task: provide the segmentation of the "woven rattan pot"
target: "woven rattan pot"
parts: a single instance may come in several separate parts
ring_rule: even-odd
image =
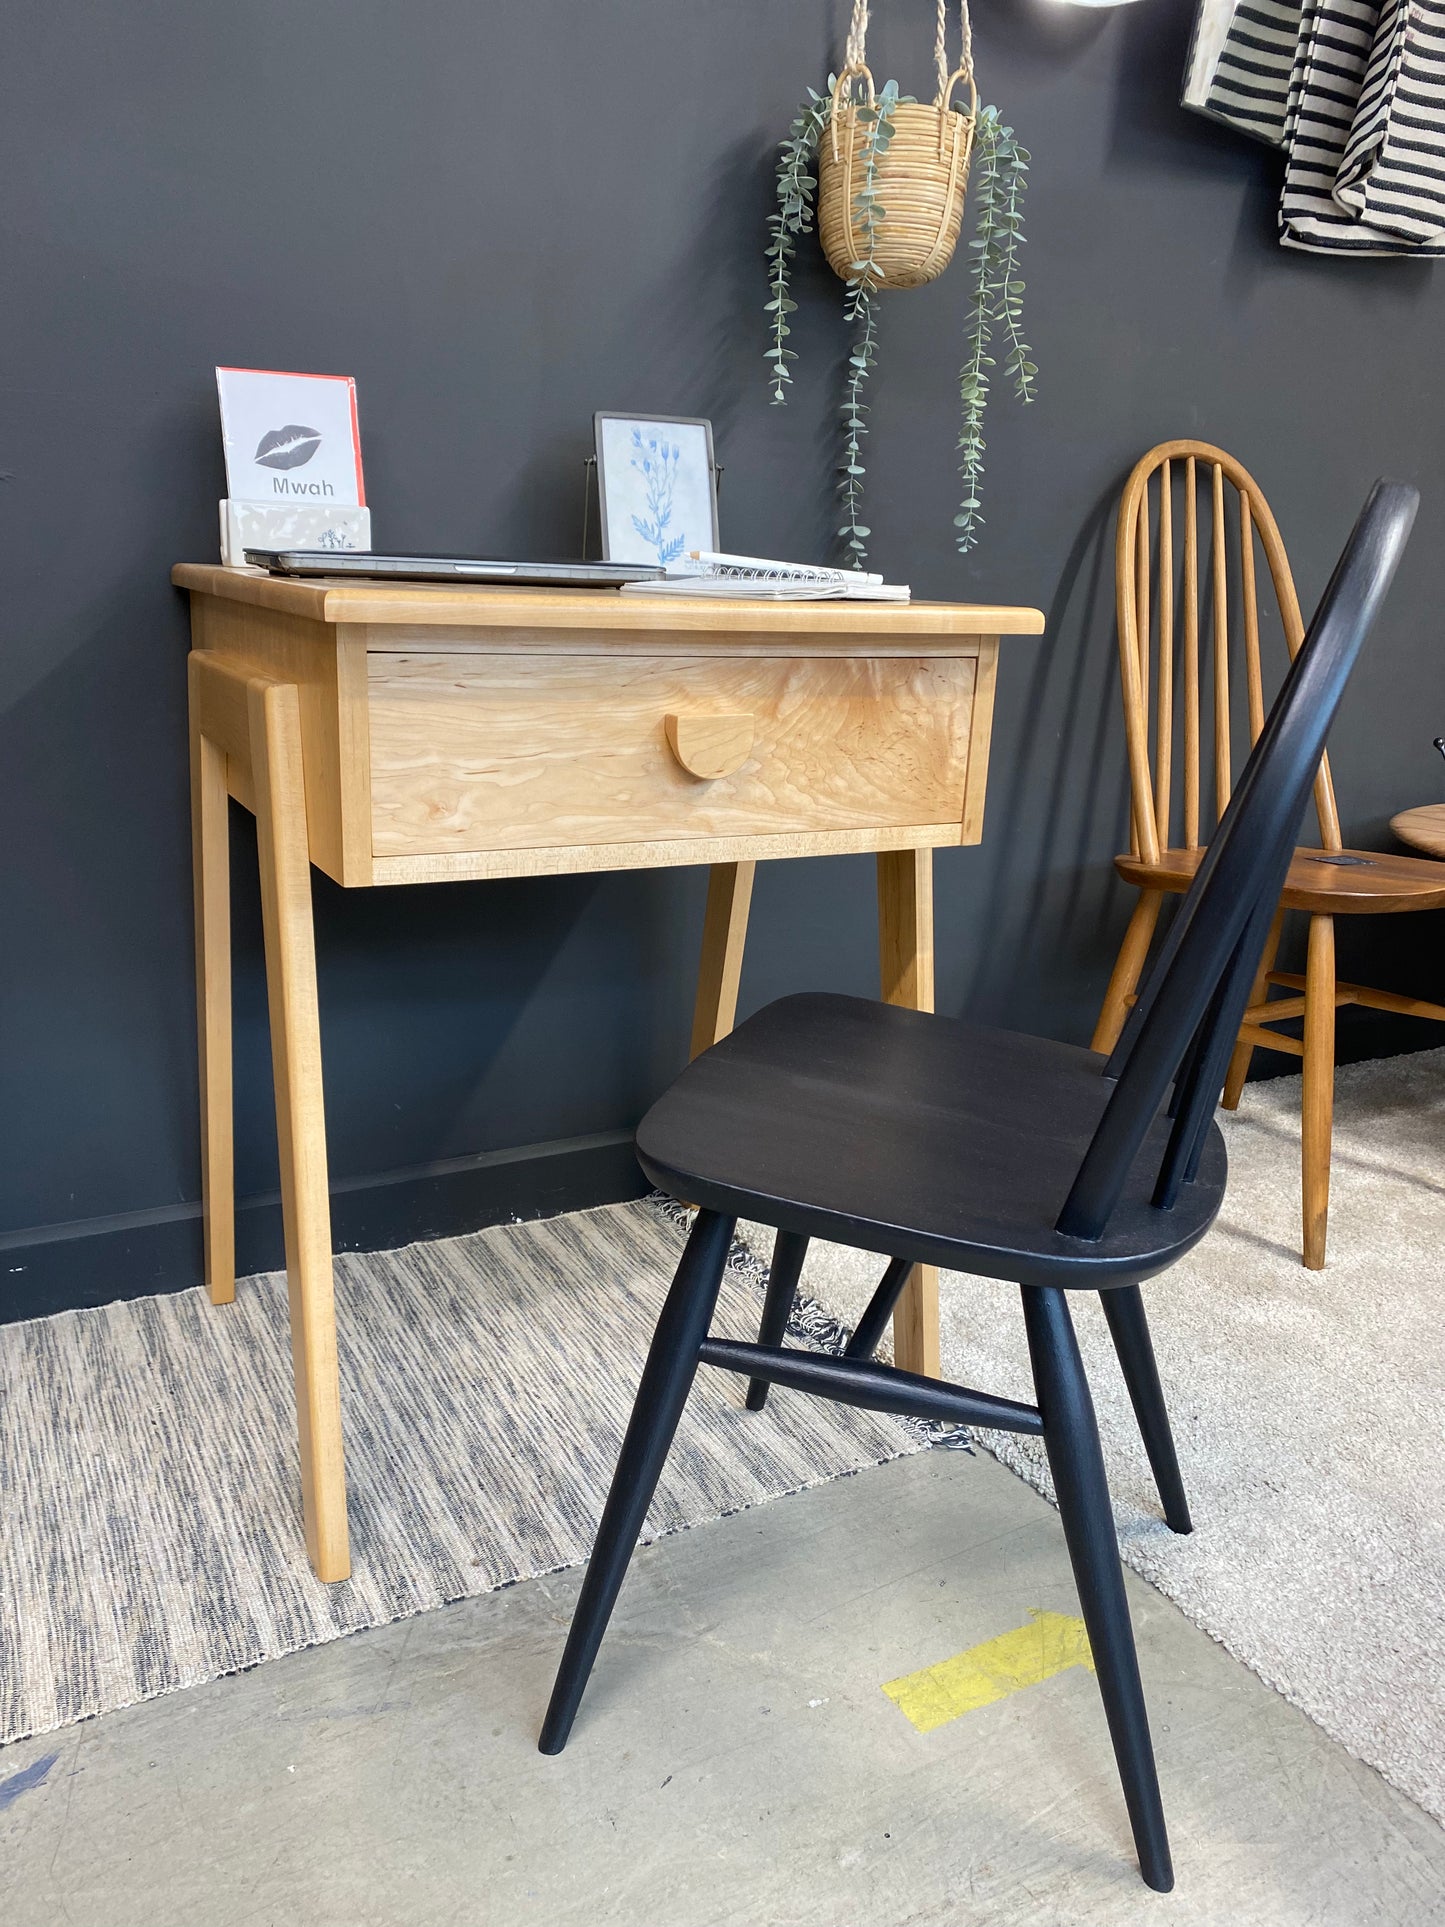
[[[879,269],[882,289],[918,287],[936,278],[948,266],[960,233],[977,112],[977,94],[970,75],[960,68],[949,79],[935,104],[900,102],[892,109],[892,136],[886,150],[876,156],[875,184],[882,213],[876,224],[872,256]],[[851,279],[855,264],[866,257],[866,238],[859,233],[855,201],[864,179],[871,124],[860,117],[860,109],[873,107],[873,78],[865,65],[845,69],[835,84],[829,122],[819,143],[818,214],[821,243],[830,265],[843,280]],[[951,103],[960,80],[969,88],[969,106],[962,110]]]

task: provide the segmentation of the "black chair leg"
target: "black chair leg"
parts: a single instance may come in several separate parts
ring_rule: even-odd
[[[783,1343],[809,1241],[804,1235],[777,1230],[759,1332],[759,1345],[778,1347]],[[769,1389],[767,1380],[750,1380],[745,1407],[752,1412],[764,1409]]]
[[[1063,1290],[1025,1287],[1022,1294],[1037,1400],[1044,1419],[1044,1437],[1062,1521],[1143,1877],[1148,1887],[1163,1892],[1173,1888],[1173,1874],[1152,1747],[1094,1411]]]
[[[699,1211],[656,1328],[541,1733],[538,1750],[553,1755],[564,1747],[697,1369],[700,1349],[710,1326],[736,1221],[708,1211]]]
[[[1175,1533],[1186,1534],[1193,1530],[1139,1287],[1101,1291],[1103,1308],[1169,1526]]]

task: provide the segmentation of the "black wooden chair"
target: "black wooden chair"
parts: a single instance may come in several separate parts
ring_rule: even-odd
[[[755,1407],[771,1383],[882,1411],[1043,1435],[1144,1880],[1165,1891],[1174,1878],[1094,1413],[1066,1301],[1069,1289],[1099,1289],[1170,1527],[1185,1533],[1189,1519],[1138,1286],[1186,1254],[1214,1221],[1226,1184],[1226,1153],[1212,1118],[1330,724],[1349,673],[1403,551],[1419,498],[1408,485],[1382,481],[1372,491],[1238,787],[1112,1055],[838,995],[801,995],[771,1004],[694,1062],[646,1116],[637,1134],[641,1166],[659,1187],[700,1207],[656,1330],[540,1739],[544,1753],[563,1748],[699,1363],[748,1375]],[[911,1266],[937,1264],[1019,1283],[1038,1403],[1027,1405],[883,1366],[871,1356]],[[814,1235],[889,1256],[886,1274],[842,1358],[792,1351],[781,1344],[806,1242]],[[707,1336],[735,1223],[741,1215],[780,1230],[758,1345]]]

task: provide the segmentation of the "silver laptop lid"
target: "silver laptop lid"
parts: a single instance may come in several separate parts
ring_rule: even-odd
[[[607,587],[630,582],[660,579],[665,573],[661,567],[621,563],[508,561],[484,558],[381,555],[364,552],[290,549],[276,550],[246,548],[245,561],[270,573],[291,576],[343,576],[455,583],[462,580],[483,583]]]

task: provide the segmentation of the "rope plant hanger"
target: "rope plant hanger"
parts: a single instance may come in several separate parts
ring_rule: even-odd
[[[971,292],[960,378],[962,500],[954,520],[957,548],[965,554],[976,545],[982,521],[983,420],[995,358],[989,351],[997,328],[1004,352],[1004,373],[1021,401],[1033,400],[1036,369],[1022,334],[1022,197],[1029,158],[995,108],[977,104],[968,0],[959,0],[959,61],[950,65],[947,0],[936,0],[935,97],[930,106],[900,93],[896,80],[877,88],[866,58],[869,0],[855,0],[843,63],[822,94],[811,88],[779,151],[776,210],[769,220],[769,383],[774,404],[785,403],[795,352],[787,346],[792,264],[799,236],[813,229],[815,193],[819,236],[828,263],[845,284],[845,315],[854,332],[841,407],[844,435],[839,487],[845,517],[838,532],[855,567],[862,567],[871,530],[862,523],[864,392],[877,352],[877,294],[921,286],[943,274],[955,251],[973,166],[977,228],[971,251]]]
[[[966,7],[961,8],[962,44],[960,64],[951,71],[948,66],[946,0],[937,0],[936,94],[933,106],[894,98],[889,104],[887,137],[879,152],[876,93],[864,53],[869,13],[867,0],[856,0],[844,66],[829,88],[829,123],[819,153],[819,229],[824,252],[835,272],[846,281],[869,253],[879,280],[891,289],[917,287],[937,277],[951,260],[959,233],[977,115],[977,94],[972,75],[970,24]],[[887,198],[886,212],[872,205],[874,234],[868,235],[859,205],[872,147],[875,151],[873,189]],[[954,112],[950,102],[960,83],[970,95],[968,109]]]

